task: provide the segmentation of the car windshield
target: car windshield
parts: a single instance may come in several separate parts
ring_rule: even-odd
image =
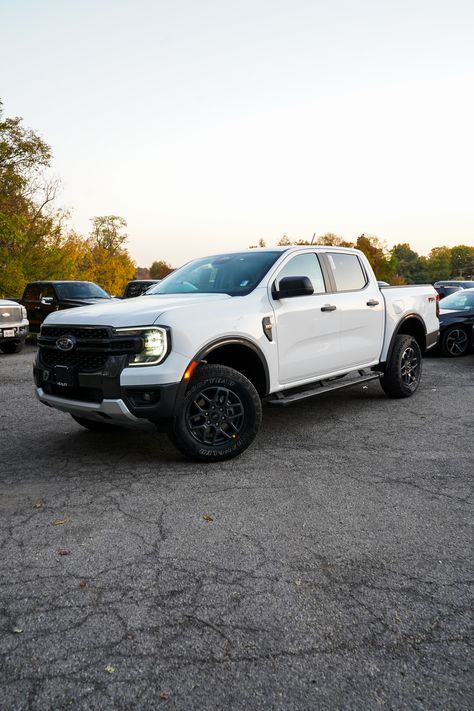
[[[225,293],[232,296],[245,295],[251,292],[258,284],[275,261],[281,255],[281,251],[249,251],[230,254],[216,255],[192,261],[172,273],[147,292],[147,294],[210,293]]]
[[[59,298],[70,299],[89,299],[93,298],[102,299],[109,299],[110,297],[104,290],[95,283],[87,282],[64,282],[62,283],[56,283],[55,286]]]
[[[441,309],[459,310],[465,310],[474,308],[474,291],[461,290],[450,295],[440,300],[439,304]]]

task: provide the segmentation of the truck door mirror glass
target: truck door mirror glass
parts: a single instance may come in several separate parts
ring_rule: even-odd
[[[46,296],[41,298],[41,304],[44,305],[52,305],[54,302],[54,297],[48,297]]]
[[[274,298],[278,299],[312,295],[314,291],[311,281],[307,276],[290,276],[289,277],[285,277],[280,280],[278,291],[274,286],[273,294]]]

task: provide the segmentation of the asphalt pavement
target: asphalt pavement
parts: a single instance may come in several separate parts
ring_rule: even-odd
[[[1,710],[90,709],[470,709],[474,708],[473,648],[474,354],[462,359],[426,358],[422,386],[412,399],[387,400],[377,382],[327,395],[283,409],[264,407],[264,423],[255,444],[239,458],[223,464],[200,465],[185,461],[162,436],[150,430],[96,434],[82,429],[70,416],[40,405],[33,395],[32,370],[35,348],[30,344],[20,355],[0,355],[0,702]]]

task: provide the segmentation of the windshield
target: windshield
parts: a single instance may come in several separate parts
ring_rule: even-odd
[[[458,311],[474,308],[474,291],[461,290],[446,297],[440,300],[439,304],[441,309],[460,310]]]
[[[56,283],[55,286],[59,298],[70,299],[89,299],[93,298],[104,299],[109,299],[110,297],[104,290],[95,283],[87,282],[65,282],[63,283]]]
[[[268,270],[281,254],[281,251],[269,251],[263,252],[249,251],[238,253],[218,255],[195,260],[178,269],[168,276],[159,284],[149,290],[146,294],[209,293],[225,293],[232,296],[245,295],[251,292],[262,279]]]
[[[474,281],[438,281],[434,286],[442,287],[447,286],[458,286],[464,289],[469,288],[473,288],[474,286]]]

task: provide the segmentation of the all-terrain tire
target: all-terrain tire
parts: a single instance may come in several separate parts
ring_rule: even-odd
[[[172,432],[168,435],[173,444],[190,460],[204,462],[221,462],[238,456],[252,443],[257,433],[261,422],[262,412],[261,400],[253,384],[241,373],[229,367],[218,365],[204,365],[197,370],[186,393],[183,404],[175,419]]]
[[[440,349],[442,355],[448,357],[457,357],[466,355],[469,349],[469,336],[466,330],[461,326],[454,324],[445,330],[441,338]]]
[[[10,342],[6,342],[0,345],[0,349],[3,353],[7,354],[11,354],[18,353],[22,351],[24,346],[24,341],[18,343]]]
[[[380,381],[382,387],[384,391],[389,397],[396,398],[404,398],[409,397],[414,394],[418,387],[421,379],[422,369],[422,355],[420,347],[418,343],[412,336],[406,335],[397,335],[394,344],[389,360],[386,364],[385,371]]]
[[[120,425],[116,425],[105,422],[96,421],[91,419],[84,418],[71,414],[71,416],[78,424],[87,429],[91,431],[98,432],[112,432],[121,429]]]

